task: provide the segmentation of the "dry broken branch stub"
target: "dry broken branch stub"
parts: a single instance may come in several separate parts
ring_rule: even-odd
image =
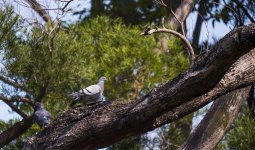
[[[251,25],[238,28],[228,34],[216,44],[212,50],[199,56],[192,66],[186,71],[171,81],[158,88],[153,90],[140,100],[125,104],[118,102],[107,102],[92,106],[87,106],[71,109],[58,117],[51,126],[40,133],[31,137],[37,140],[29,144],[31,148],[35,146],[38,149],[68,149],[72,148],[79,149],[93,149],[105,147],[123,138],[149,131],[155,128],[154,123],[156,118],[173,109],[197,97],[206,93],[216,85],[224,75],[232,64],[240,57],[255,47],[254,38],[255,40],[255,25],[251,23]]]

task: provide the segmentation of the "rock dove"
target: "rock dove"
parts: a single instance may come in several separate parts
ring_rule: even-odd
[[[51,115],[44,107],[42,103],[38,102],[36,102],[35,105],[34,109],[35,109],[34,119],[37,124],[42,127],[47,127],[50,123]]]
[[[107,77],[100,77],[97,84],[93,85],[91,85],[85,88],[73,93],[68,95],[69,98],[74,100],[73,101],[71,104],[71,106],[72,106],[78,102],[80,102],[86,105],[90,105],[96,103],[101,102],[105,100],[105,97],[103,96],[104,86],[104,81],[108,80],[105,78]]]

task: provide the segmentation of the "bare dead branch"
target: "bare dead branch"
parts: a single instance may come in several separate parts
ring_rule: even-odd
[[[161,33],[163,32],[172,34],[177,37],[181,39],[186,45],[187,46],[189,51],[191,55],[191,58],[192,62],[194,61],[195,57],[194,51],[190,43],[185,36],[181,34],[176,31],[170,29],[162,28],[148,28],[144,31],[146,32],[141,33],[141,35],[149,35],[155,33]]]
[[[13,102],[25,102],[30,104],[33,105],[32,102],[26,99],[22,99],[16,100],[18,99],[14,100],[16,99],[9,99],[5,97],[2,95],[0,95],[0,99],[4,101],[3,102],[7,104],[12,110],[18,114],[23,118],[25,119],[29,117],[17,107],[16,106],[11,103]]]

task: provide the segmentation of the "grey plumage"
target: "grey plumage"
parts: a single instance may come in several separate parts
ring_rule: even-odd
[[[105,99],[104,95],[103,97],[104,85],[104,81],[106,81],[106,77],[100,77],[97,84],[93,85],[91,85],[85,88],[73,93],[68,95],[68,98],[72,99],[73,101],[71,105],[72,106],[78,102],[80,102],[86,105],[88,105],[104,101]]]
[[[35,109],[34,119],[37,124],[42,127],[45,127],[49,125],[50,123],[51,115],[44,107],[42,103],[38,102],[36,102],[35,105],[34,109]]]

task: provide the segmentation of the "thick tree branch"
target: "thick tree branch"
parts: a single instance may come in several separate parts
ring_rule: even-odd
[[[39,149],[68,149],[72,148],[79,149],[91,149],[104,147],[125,137],[146,132],[155,128],[154,123],[157,117],[186,102],[207,92],[216,85],[234,62],[240,57],[255,47],[254,38],[255,40],[255,24],[250,24],[252,25],[240,27],[231,32],[218,42],[211,51],[202,54],[188,70],[171,81],[168,82],[162,86],[154,89],[141,99],[128,104],[123,104],[115,102],[108,102],[91,106],[86,106],[69,110],[58,117],[51,126],[40,133],[31,138],[30,146]]]
[[[240,58],[237,62],[233,64],[229,70],[224,76],[218,84],[211,90],[205,94],[185,103],[173,109],[161,116],[157,118],[155,122],[155,126],[157,127],[170,122],[171,121],[178,119],[199,109],[203,107],[217,98],[233,90],[247,86],[252,84],[255,80],[255,49],[253,49],[253,50]]]
[[[238,90],[236,90],[223,96],[215,101],[203,119],[199,124],[197,128],[191,133],[187,140],[183,143],[179,149],[180,150],[191,150],[204,149],[211,150],[215,148],[215,147],[229,129],[232,124],[237,116],[238,112],[248,96],[251,86],[249,86]]]
[[[33,117],[28,117],[30,118],[24,119],[21,121],[16,123],[11,127],[4,131],[0,134],[0,148],[1,148],[6,145],[13,140],[17,138],[21,135],[27,131],[27,129],[29,129],[33,123]]]

